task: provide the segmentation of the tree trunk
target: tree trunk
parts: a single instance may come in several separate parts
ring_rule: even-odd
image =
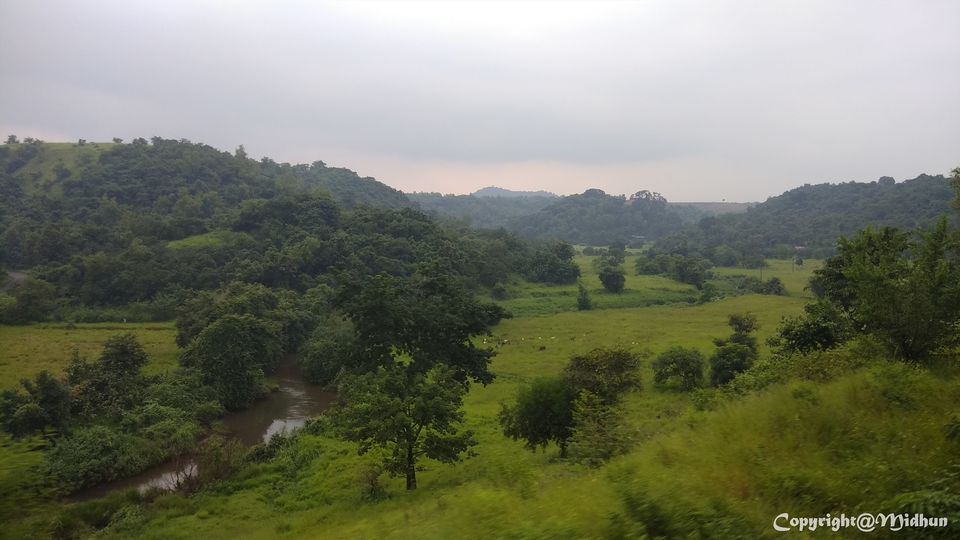
[[[409,445],[407,449],[406,478],[406,490],[416,490],[417,484],[415,466],[415,461],[413,449],[413,445]]]
[[[560,454],[559,458],[564,458],[566,457],[567,445],[566,441],[559,443]]]

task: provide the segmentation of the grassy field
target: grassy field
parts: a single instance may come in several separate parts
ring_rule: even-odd
[[[104,342],[111,336],[126,332],[134,333],[151,358],[145,372],[156,373],[174,369],[177,362],[177,349],[175,343],[175,329],[172,323],[120,324],[103,323],[70,325],[40,324],[25,326],[0,326],[0,390],[15,387],[21,378],[29,378],[43,370],[61,374],[66,367],[74,350],[91,359],[98,355]],[[49,512],[55,512],[59,506],[47,496],[48,489],[38,482],[37,466],[41,465],[44,442],[38,438],[16,442],[4,434],[0,436],[0,522],[10,524],[5,528],[0,528],[0,538],[29,538],[37,532],[32,527],[39,523],[49,521]]]
[[[731,267],[718,267],[711,270],[717,277],[729,278],[741,276],[750,276],[765,280],[777,277],[783,282],[788,296],[806,298],[814,298],[813,293],[807,289],[814,270],[821,267],[823,261],[812,259],[804,261],[803,265],[798,267],[789,260],[768,260],[768,267],[760,269],[751,269]]]
[[[113,335],[129,332],[135,334],[152,359],[145,370],[149,373],[156,373],[175,368],[177,360],[177,348],[174,341],[176,332],[172,323],[99,323],[70,325],[52,324],[39,324],[27,326],[0,326],[0,389],[15,386],[21,378],[30,377],[43,370],[61,373],[69,363],[73,350],[79,351],[80,355],[93,359],[98,355],[104,342]]]
[[[368,457],[358,457],[353,445],[313,436],[305,437],[287,460],[253,468],[220,492],[213,491],[191,499],[165,497],[154,507],[152,519],[144,526],[116,532],[118,538],[132,533],[145,538],[235,537],[256,538],[288,537],[365,538],[500,538],[592,537],[618,505],[616,485],[608,479],[605,469],[593,469],[559,460],[555,446],[534,454],[502,436],[496,417],[501,402],[512,399],[520,385],[538,376],[558,374],[571,355],[602,345],[622,344],[639,352],[655,353],[678,343],[698,347],[707,355],[712,349],[709,339],[729,334],[725,316],[731,312],[750,311],[761,321],[760,339],[772,333],[782,315],[798,313],[803,303],[801,299],[750,295],[695,306],[677,305],[567,313],[507,320],[496,327],[491,343],[500,343],[493,367],[498,380],[487,387],[473,386],[466,402],[468,424],[478,437],[477,456],[454,466],[425,463],[426,469],[417,475],[421,487],[414,493],[404,492],[401,479],[385,480],[391,495],[386,501],[371,503],[361,500],[358,476]],[[689,394],[655,389],[648,359],[644,368],[644,389],[627,400],[628,419],[638,440],[648,440],[683,428],[692,408]]]
[[[575,260],[581,270],[581,281],[588,290],[595,309],[627,308],[696,302],[701,293],[694,287],[662,276],[635,275],[635,263],[638,253],[631,251],[624,264],[626,274],[625,291],[616,294],[605,291],[594,268],[595,256],[578,255]],[[518,317],[548,315],[577,310],[578,285],[554,285],[525,282],[516,283],[509,287],[510,299],[498,302]],[[814,270],[819,267],[821,261],[807,260],[802,267],[796,267],[788,260],[769,260],[769,267],[762,269],[749,269],[729,267],[718,267],[711,270],[717,278],[730,281],[742,276],[762,277],[766,280],[777,276],[785,285],[789,297],[812,298],[813,294],[805,290]]]
[[[727,314],[746,311],[758,316],[761,356],[770,355],[764,343],[783,316],[798,314],[805,303],[799,275],[786,282],[790,296],[742,295],[699,305],[678,303],[586,311],[540,312],[503,321],[485,342],[499,351],[492,364],[497,380],[487,387],[473,386],[465,402],[467,426],[477,434],[477,455],[453,466],[424,461],[417,492],[405,492],[402,479],[383,478],[389,497],[376,503],[362,498],[360,475],[376,455],[358,456],[355,445],[316,435],[303,435],[273,462],[251,466],[229,481],[192,497],[162,496],[145,509],[134,508],[101,535],[108,538],[506,538],[729,537],[773,537],[771,518],[784,510],[798,515],[887,510],[892,495],[926,486],[946,469],[959,448],[944,437],[944,427],[960,403],[960,378],[876,361],[866,368],[825,384],[790,382],[703,412],[694,407],[695,395],[655,387],[649,365],[654,355],[676,344],[697,348],[707,356],[714,350],[710,339],[728,335]],[[535,454],[503,436],[496,418],[502,402],[513,399],[519,387],[537,377],[557,374],[573,354],[618,344],[644,354],[642,391],[628,395],[623,406],[636,448],[598,469],[559,459],[556,446]],[[0,537],[36,536],[60,507],[42,496],[42,488],[30,483],[30,472],[39,462],[38,441],[16,443],[0,439],[0,519],[11,519]],[[63,345],[45,351],[49,365],[63,365],[48,356],[85,335],[109,335],[105,325],[84,325],[72,337],[53,326],[18,328],[42,341],[47,336]],[[127,325],[162,334],[172,343],[173,329],[168,325]],[[173,359],[172,344],[169,356],[154,348],[155,370]],[[789,262],[763,270],[790,276]],[[638,291],[642,286],[638,276],[629,276]],[[529,292],[554,288],[524,285]]]

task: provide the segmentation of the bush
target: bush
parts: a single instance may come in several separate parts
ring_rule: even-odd
[[[538,447],[544,448],[553,441],[560,447],[560,457],[565,457],[568,440],[572,433],[573,419],[573,402],[576,394],[572,387],[562,378],[540,378],[535,380],[528,386],[524,386],[519,389],[515,403],[511,406],[502,403],[499,419],[504,435],[515,440],[523,440],[527,448],[534,450]]]
[[[673,381],[681,390],[691,390],[702,386],[704,377],[704,357],[698,350],[681,347],[673,347],[658,356],[653,363],[654,379],[656,384],[663,385]]]
[[[756,357],[755,353],[748,347],[740,344],[733,343],[729,343],[718,348],[710,360],[711,368],[711,385],[718,386],[730,382],[739,374],[750,368]]]
[[[578,287],[577,308],[581,311],[588,310],[592,309],[592,301],[586,288],[582,283],[578,283]]]
[[[625,274],[622,268],[618,266],[606,266],[599,272],[599,278],[605,289],[611,293],[619,293],[624,290],[625,282]]]
[[[577,460],[592,466],[598,466],[607,460],[626,451],[631,444],[623,419],[623,413],[618,407],[604,403],[598,396],[584,390],[578,396],[573,405],[573,418],[574,428],[570,441],[571,453]]]
[[[640,356],[623,348],[597,348],[585,354],[573,356],[564,371],[564,377],[573,389],[578,392],[584,390],[596,395],[606,404],[616,403],[625,392],[640,389],[641,383],[639,372]]]

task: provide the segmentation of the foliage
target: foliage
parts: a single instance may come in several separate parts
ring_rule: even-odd
[[[578,283],[577,309],[581,311],[586,311],[592,309],[592,301],[588,291],[582,283]]]
[[[587,391],[581,391],[573,404],[572,410],[574,428],[570,440],[571,452],[574,458],[589,465],[598,466],[613,457],[627,451],[631,442],[623,417],[625,413],[619,407],[605,402],[597,396]]]
[[[730,266],[741,263],[749,267],[750,260],[758,261],[764,258],[822,257],[832,254],[837,236],[851,236],[869,225],[894,227],[905,230],[931,226],[947,211],[953,194],[947,179],[941,175],[924,175],[900,182],[847,182],[835,184],[806,185],[793,189],[753,206],[745,213],[706,217],[694,225],[657,243],[657,250],[664,253],[687,255],[695,253],[708,258],[718,265]]]
[[[659,253],[655,250],[648,250],[645,255],[637,258],[635,263],[637,275],[665,275],[677,281],[695,286],[698,289],[702,289],[709,275],[710,261],[698,256],[689,256],[677,254],[669,254]]]
[[[145,384],[141,371],[148,361],[147,354],[134,335],[128,333],[112,337],[104,343],[102,352],[96,361],[90,362],[75,354],[67,370],[66,382],[71,388],[71,408],[76,415],[91,418],[100,415],[117,417],[123,411],[140,402]]]
[[[960,267],[955,258],[957,243],[944,219],[914,240],[906,234],[890,229],[866,229],[850,240],[840,239],[838,246],[839,254],[828,261],[824,268],[816,273],[817,290],[854,322],[855,326],[875,335],[886,343],[892,355],[910,361],[920,361],[929,358],[937,349],[957,344],[956,326],[960,320]]]
[[[335,415],[345,438],[359,443],[359,451],[362,455],[377,447],[384,448],[383,463],[391,474],[405,476],[407,490],[417,489],[416,470],[418,461],[424,457],[447,463],[458,462],[475,442],[471,431],[460,431],[458,426],[463,420],[462,406],[466,388],[451,368],[438,364],[425,373],[398,364],[388,367],[381,367],[374,372],[346,377],[339,387],[342,403]]]
[[[638,235],[650,239],[656,239],[679,230],[683,220],[673,209],[669,208],[666,201],[660,194],[643,190],[629,197],[609,195],[598,189],[590,189],[581,194],[558,198],[538,211],[516,218],[510,226],[511,230],[525,237],[543,240],[553,238],[559,238],[569,242],[592,245],[605,245],[612,239],[635,239]]]
[[[600,270],[599,277],[600,280],[606,290],[611,293],[619,293],[624,290],[625,280],[625,274],[622,268],[618,266],[611,266],[607,265]]]
[[[654,372],[654,380],[657,385],[664,385],[671,381],[675,382],[676,386],[682,390],[691,390],[702,386],[704,377],[704,368],[705,360],[702,354],[696,349],[678,346],[671,348],[657,356],[652,365]]]
[[[574,283],[580,275],[580,268],[573,260],[575,252],[572,246],[565,242],[556,242],[551,246],[541,247],[532,257],[526,274],[530,281],[560,284]]]
[[[804,315],[784,318],[777,330],[777,334],[772,343],[783,351],[791,352],[806,353],[818,350],[826,350],[831,349],[845,342],[854,335],[854,329],[849,313],[839,308],[829,301],[819,300],[804,307]]]
[[[730,382],[734,377],[750,368],[758,357],[758,346],[756,337],[752,334],[760,328],[757,319],[753,314],[745,313],[736,313],[728,316],[728,323],[733,332],[728,339],[714,339],[717,349],[710,359],[711,371],[711,385],[719,386]]]
[[[303,368],[304,376],[311,382],[318,384],[329,384],[334,383],[337,376],[355,367],[358,362],[354,356],[357,348],[355,341],[355,330],[351,321],[337,314],[332,314],[320,322],[307,341],[301,351],[300,364]]]
[[[512,405],[502,404],[498,418],[504,434],[514,440],[523,440],[527,448],[534,450],[538,447],[544,448],[551,442],[558,444],[561,458],[566,456],[568,442],[572,434],[574,420],[573,410],[576,393],[567,381],[558,377],[542,377],[534,380],[531,384],[519,388],[515,401]]]
[[[204,383],[213,387],[216,391],[220,401],[227,409],[234,410],[247,407],[255,398],[264,393],[264,372],[270,370],[278,358],[281,351],[280,339],[270,326],[250,315],[227,315],[218,319],[204,329],[182,353],[181,362],[185,367],[197,369],[202,375]]]
[[[70,393],[66,385],[57,379],[47,371],[42,371],[32,379],[21,379],[21,385],[26,393],[21,393],[9,389],[0,391],[0,426],[14,438],[21,438],[51,428],[60,432],[66,432],[69,426],[70,416]]]
[[[606,404],[616,403],[625,392],[640,389],[641,381],[639,372],[640,362],[640,355],[621,347],[613,348],[596,348],[585,354],[575,355],[571,358],[563,373],[565,380],[577,391],[587,391],[597,396]]]
[[[459,380],[470,379],[485,384],[493,381],[488,365],[495,352],[477,346],[471,339],[475,336],[489,334],[489,329],[507,314],[497,305],[477,302],[457,278],[444,270],[438,261],[420,267],[408,280],[381,274],[345,284],[335,302],[344,315],[351,321],[355,335],[355,365],[349,369],[361,372],[380,367],[390,367],[397,356],[408,356],[412,370],[423,373],[440,363],[450,366]]]

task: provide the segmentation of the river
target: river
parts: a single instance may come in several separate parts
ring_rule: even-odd
[[[295,360],[287,357],[280,365],[274,377],[279,389],[253,404],[249,409],[227,414],[221,420],[228,434],[248,447],[268,440],[276,433],[290,432],[303,426],[307,419],[317,415],[331,406],[336,397],[335,393],[304,381]],[[195,466],[190,460],[171,460],[148,469],[134,476],[105,483],[82,490],[69,497],[69,501],[76,502],[94,499],[118,490],[136,488],[142,491],[152,488],[171,489],[175,488],[179,480],[195,472]]]

